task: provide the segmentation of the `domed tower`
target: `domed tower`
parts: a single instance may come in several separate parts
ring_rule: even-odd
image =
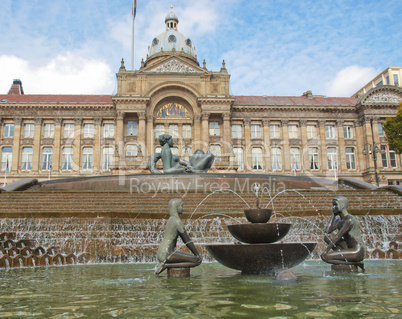
[[[148,48],[147,60],[145,62],[144,66],[148,66],[153,64],[157,62],[160,57],[172,54],[172,52],[176,52],[182,56],[198,66],[197,56],[195,52],[195,48],[191,40],[186,36],[178,31],[178,26],[179,20],[177,16],[173,11],[173,6],[171,6],[171,12],[165,17],[166,30],[153,39],[151,44]]]

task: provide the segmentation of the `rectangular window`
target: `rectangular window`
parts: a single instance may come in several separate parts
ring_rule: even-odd
[[[8,138],[14,137],[14,124],[10,124],[8,123],[4,125],[3,137]]]
[[[380,137],[384,137],[385,135],[385,133],[383,129],[383,125],[382,123],[378,123],[378,129],[379,135]]]
[[[55,125],[53,124],[45,124],[44,127],[44,138],[54,138],[54,131]]]
[[[271,140],[273,138],[280,138],[280,126],[275,124],[274,125],[270,125],[270,136]]]
[[[22,157],[21,166],[21,170],[28,171],[30,171],[32,168],[33,149],[32,147],[24,147],[22,150]]]
[[[390,163],[392,168],[396,168],[397,166],[397,159],[395,151],[391,150],[389,152],[390,159]]]
[[[290,158],[292,170],[300,170],[301,166],[300,161],[300,152],[299,148],[290,148]]]
[[[330,147],[328,148],[327,149],[327,155],[328,165],[328,169],[331,170],[337,169],[337,153],[336,148]]]
[[[307,125],[307,137],[308,139],[312,139],[317,138],[317,127],[313,125]]]
[[[128,121],[127,124],[127,135],[137,135],[138,133],[138,122],[136,121]]]
[[[86,123],[88,124],[84,124],[84,132],[83,134],[84,138],[94,138],[94,124],[90,124]]]
[[[395,74],[393,75],[394,81],[394,85],[397,85],[398,87],[399,83],[399,78],[397,74]]]
[[[256,170],[261,170],[263,167],[262,150],[261,148],[252,148],[252,161],[253,169]]]
[[[24,127],[24,138],[33,138],[34,136],[34,126],[36,125],[32,124],[25,124]]]
[[[292,139],[297,139],[299,137],[298,130],[298,126],[296,125],[290,125],[288,126],[289,138]]]
[[[104,147],[102,151],[102,170],[109,170],[111,163],[112,165],[113,155],[113,148],[111,147]]]
[[[68,124],[64,124],[63,133],[63,137],[66,139],[73,139],[74,137],[74,124],[66,123]]]
[[[177,138],[179,135],[178,128],[178,124],[169,124],[169,136],[170,134],[173,138]]]
[[[62,153],[62,169],[63,171],[67,171],[72,170],[73,164],[73,148],[71,147],[64,147]]]
[[[390,79],[388,75],[386,78],[386,81],[387,85],[390,85]]]
[[[3,171],[7,170],[7,163],[8,165],[8,170],[11,170],[12,158],[12,147],[5,147],[2,149],[1,162],[1,170]]]
[[[160,135],[166,134],[165,133],[165,128],[164,124],[157,124],[155,128],[155,135],[157,139]]]
[[[346,139],[352,139],[354,137],[353,132],[353,126],[345,126],[343,127],[344,137]]]
[[[242,138],[242,125],[236,124],[234,125],[232,125],[232,138]]]
[[[85,170],[92,170],[93,168],[93,148],[91,147],[84,147],[82,153],[82,169]]]
[[[335,137],[335,127],[331,125],[326,125],[325,128],[326,139],[334,139]]]
[[[137,145],[130,144],[126,146],[126,157],[138,156],[137,155]]]
[[[282,165],[281,150],[280,148],[271,148],[271,156],[272,166],[272,170],[280,170],[282,169]]]
[[[53,148],[51,147],[44,147],[42,151],[42,162],[41,169],[44,170],[50,170],[52,166]]]
[[[312,147],[314,148],[309,148],[309,155],[310,169],[313,170],[319,169],[319,159],[318,148],[316,148]]]
[[[104,124],[103,128],[104,138],[113,138],[114,136],[114,124]]]
[[[383,145],[381,145],[381,150],[383,154],[381,154],[382,162],[383,167],[386,168],[388,167],[388,159],[387,150],[387,146]]]
[[[383,81],[379,81],[381,82],[378,82],[376,86],[379,87],[377,86],[382,86],[383,85]]]
[[[261,134],[261,125],[253,125],[255,124],[251,125],[251,138],[255,138],[258,139],[262,137]]]
[[[185,138],[191,138],[191,125],[187,124],[183,124],[182,127],[182,137]]]
[[[234,146],[233,151],[235,155],[235,161],[238,166],[239,166],[238,170],[242,170],[244,169],[243,154],[243,148],[239,147],[235,147]]]
[[[209,122],[209,134],[212,136],[216,135],[217,136],[221,135],[220,134],[220,127],[219,122]]]
[[[356,168],[356,162],[355,153],[355,149],[351,147],[346,147],[345,151],[346,155],[346,165],[347,169],[351,170],[355,170]]]

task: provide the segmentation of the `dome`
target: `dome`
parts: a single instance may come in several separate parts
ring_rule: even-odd
[[[190,39],[181,33],[177,29],[177,25],[179,21],[178,17],[173,11],[173,7],[171,7],[171,12],[166,16],[165,21],[166,27],[166,31],[160,34],[153,39],[152,43],[149,47],[148,54],[148,58],[158,53],[168,51],[172,51],[183,52],[188,54],[195,58],[196,58],[195,49]]]

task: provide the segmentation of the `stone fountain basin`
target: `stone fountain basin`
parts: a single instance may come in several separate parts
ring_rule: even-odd
[[[290,223],[256,223],[254,224],[240,224],[228,225],[227,227],[232,236],[241,242],[246,243],[273,243],[280,240],[287,234],[290,229],[291,225]]]
[[[259,244],[213,244],[205,246],[210,255],[223,265],[230,268],[243,271],[242,274],[251,274],[268,275],[273,276],[282,270],[291,268],[301,263],[308,257],[315,248],[317,243],[309,242],[303,243],[281,243]]]

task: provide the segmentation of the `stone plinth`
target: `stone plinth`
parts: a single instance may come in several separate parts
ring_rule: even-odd
[[[167,271],[167,276],[170,277],[190,277],[190,268],[168,268]]]

